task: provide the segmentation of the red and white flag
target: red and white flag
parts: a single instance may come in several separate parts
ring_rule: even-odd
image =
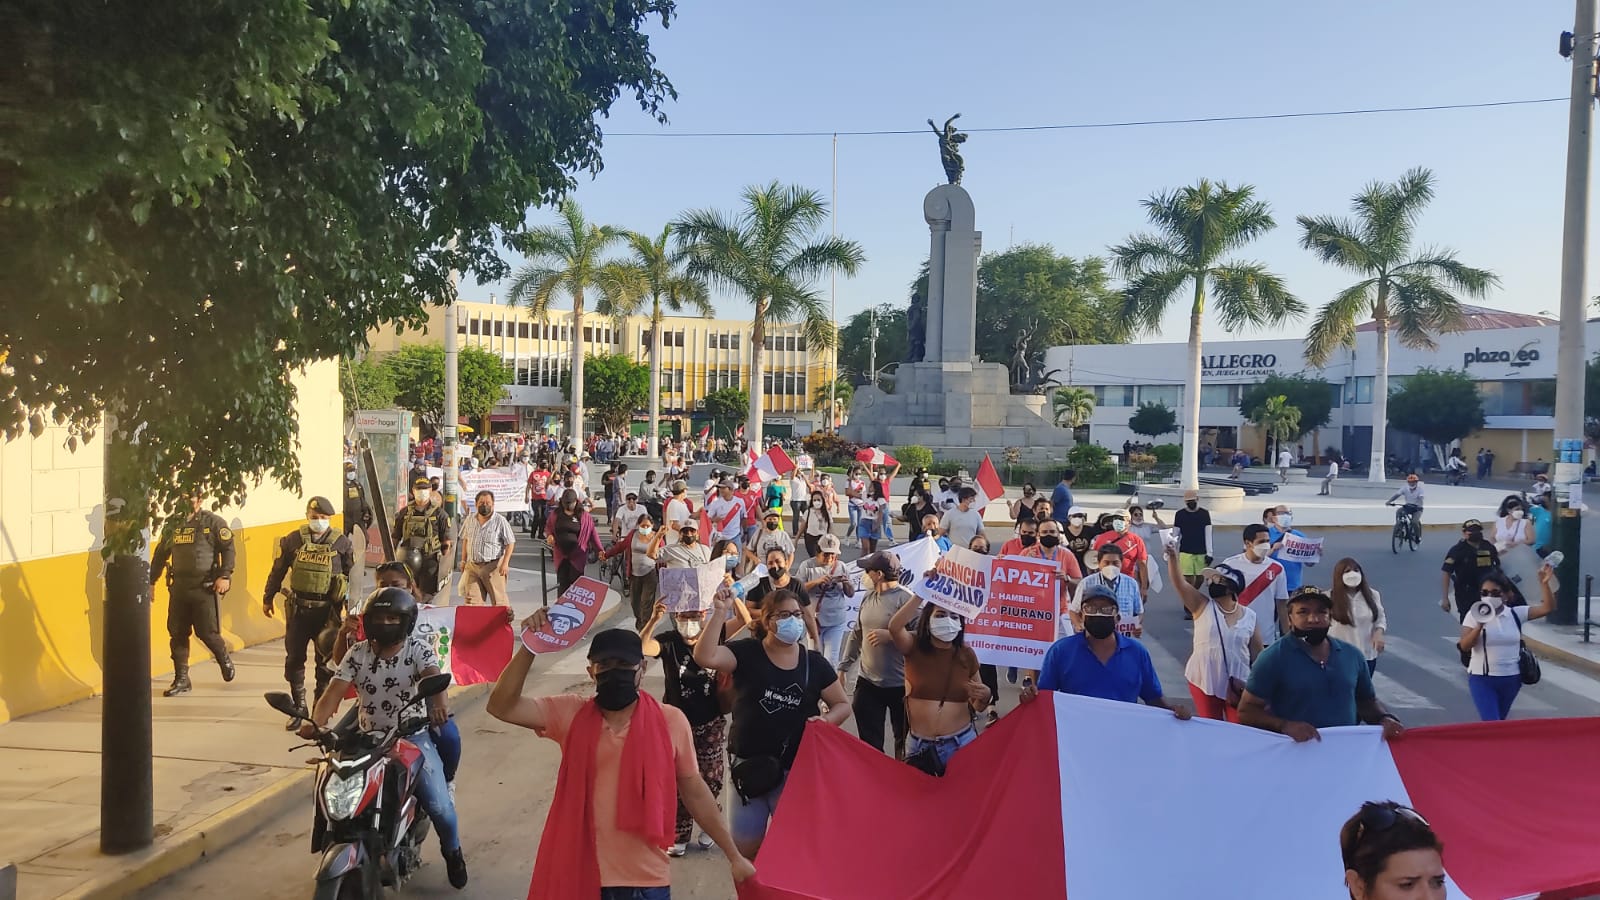
[[[877,447],[869,447],[856,452],[855,459],[870,466],[898,466],[900,462]]]
[[[1367,801],[1395,801],[1417,809],[1442,840],[1450,898],[1579,897],[1600,890],[1600,853],[1594,852],[1600,779],[1551,777],[1551,771],[1574,771],[1591,762],[1600,746],[1600,718],[1529,719],[1414,728],[1391,743],[1373,726],[1321,729],[1322,740],[1297,744],[1286,736],[1215,720],[1178,721],[1165,709],[1048,692],[1003,718],[951,758],[944,779],[934,779],[879,752],[837,727],[810,723],[763,847],[758,880],[738,892],[746,900],[1005,897],[1081,900],[1212,897],[1246,900],[1348,900],[1339,845],[1340,826]],[[873,842],[818,842],[815,836],[843,821],[873,822]],[[929,859],[930,842],[947,841],[936,866],[883,865],[886,859]]]
[[[980,498],[977,508],[982,509],[990,502],[1004,496],[1004,489],[997,471],[989,456],[986,454],[978,470],[976,477]]]
[[[744,437],[746,429],[744,424],[740,424],[737,428],[735,432],[735,437],[741,439]]]
[[[781,447],[774,445],[765,453],[752,459],[746,473],[752,483],[759,482],[763,484],[784,476],[795,470],[796,464]]]
[[[712,427],[708,424],[701,429],[697,436],[698,440],[705,440],[709,435]]]
[[[439,658],[441,672],[451,674],[453,685],[494,682],[510,660],[514,647],[513,629],[504,607],[482,606],[437,606],[425,605],[420,607],[415,633],[424,640],[430,642]]]

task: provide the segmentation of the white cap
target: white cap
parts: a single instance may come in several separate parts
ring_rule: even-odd
[[[1068,511],[1068,517],[1079,516],[1087,517],[1086,510],[1080,506],[1073,505],[1075,506],[1070,507]]]

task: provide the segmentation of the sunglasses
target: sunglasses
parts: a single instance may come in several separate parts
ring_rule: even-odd
[[[1397,805],[1393,806],[1371,806],[1362,812],[1354,840],[1358,845],[1368,834],[1386,831],[1392,828],[1402,817],[1428,828],[1432,827],[1418,812],[1408,806]]]

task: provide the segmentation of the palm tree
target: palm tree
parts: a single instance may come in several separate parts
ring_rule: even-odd
[[[1093,414],[1096,404],[1093,392],[1087,388],[1063,387],[1054,392],[1052,398],[1053,417],[1056,425],[1074,430],[1088,423]]]
[[[1287,396],[1281,395],[1268,398],[1255,412],[1251,421],[1263,430],[1271,441],[1276,443],[1277,449],[1281,451],[1283,442],[1298,436],[1301,416],[1301,411],[1289,403]],[[1270,468],[1274,463],[1275,455],[1269,446],[1266,463]]]
[[[709,319],[714,312],[704,280],[685,271],[687,256],[681,247],[669,247],[673,229],[669,223],[655,239],[635,232],[624,232],[623,237],[632,252],[632,259],[607,263],[602,267],[599,279],[602,297],[599,311],[618,319],[641,314],[648,302],[651,325],[649,426],[650,457],[659,453],[660,380],[661,366],[661,322],[666,309],[678,314],[688,308]]]
[[[1321,260],[1360,274],[1364,278],[1341,292],[1318,313],[1305,340],[1305,356],[1313,365],[1322,366],[1338,345],[1353,346],[1358,317],[1371,314],[1377,330],[1376,367],[1372,403],[1373,421],[1368,481],[1382,482],[1385,477],[1385,430],[1387,421],[1389,334],[1392,328],[1406,347],[1436,349],[1431,333],[1456,328],[1463,315],[1456,291],[1481,298],[1499,279],[1491,271],[1462,265],[1453,250],[1429,248],[1413,251],[1411,245],[1416,221],[1433,194],[1432,173],[1416,167],[1393,183],[1373,182],[1351,200],[1357,219],[1299,216],[1302,246],[1315,252]]]
[[[613,226],[592,224],[586,221],[580,207],[569,199],[560,201],[558,225],[533,228],[510,241],[529,258],[529,263],[516,274],[507,294],[508,305],[526,305],[533,314],[543,317],[548,313],[552,299],[561,291],[569,294],[572,302],[571,393],[569,408],[569,441],[581,454],[583,442],[583,374],[584,354],[583,321],[586,292],[599,286],[602,253],[621,237],[622,232]]]
[[[853,276],[865,259],[857,242],[814,234],[828,219],[828,206],[818,193],[798,186],[784,186],[775,181],[763,186],[749,186],[743,191],[744,209],[732,217],[710,210],[690,211],[675,226],[689,256],[688,271],[745,296],[754,307],[750,337],[750,403],[746,434],[751,446],[762,447],[764,343],[769,325],[799,320],[813,353],[834,346],[837,328],[814,281],[831,270]]]
[[[1288,291],[1280,277],[1257,262],[1222,261],[1222,257],[1269,231],[1275,224],[1266,204],[1254,198],[1251,185],[1234,188],[1202,179],[1196,185],[1153,196],[1143,204],[1156,232],[1136,234],[1111,250],[1116,269],[1128,282],[1122,293],[1121,324],[1131,335],[1156,329],[1166,311],[1180,295],[1185,285],[1192,286],[1188,348],[1188,375],[1184,394],[1182,484],[1186,490],[1198,488],[1198,449],[1203,316],[1209,291],[1222,325],[1231,332],[1247,326],[1277,325],[1304,313],[1306,307]]]

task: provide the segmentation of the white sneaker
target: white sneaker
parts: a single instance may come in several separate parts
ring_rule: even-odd
[[[705,832],[701,831],[697,840],[698,847],[702,850],[710,850],[714,846],[714,842],[711,836]]]
[[[685,856],[687,849],[687,843],[674,843],[668,850],[669,856],[676,858]]]

